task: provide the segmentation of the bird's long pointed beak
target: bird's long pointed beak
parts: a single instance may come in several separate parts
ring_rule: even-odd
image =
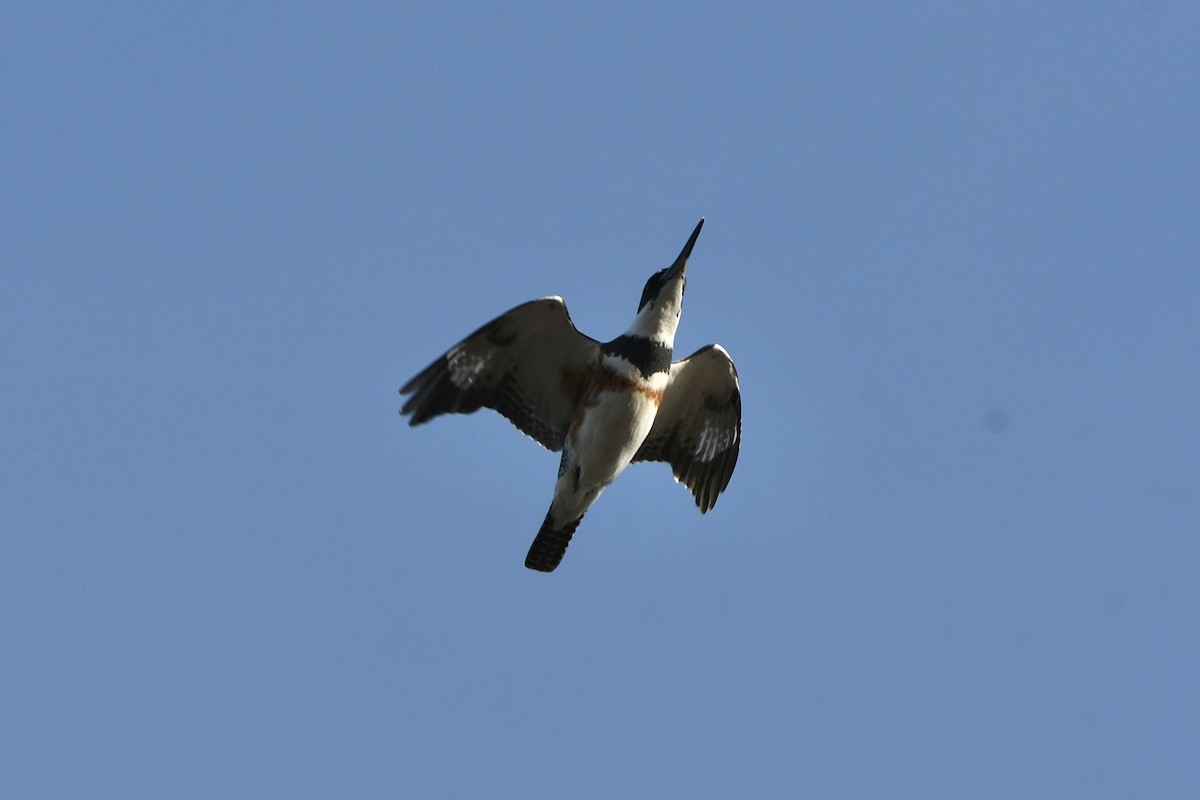
[[[705,220],[701,218],[678,257],[668,270],[668,278],[672,278],[677,274],[686,272],[686,265]]]

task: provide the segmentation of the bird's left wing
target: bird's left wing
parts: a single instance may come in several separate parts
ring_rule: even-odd
[[[713,507],[719,495],[728,484],[738,459],[741,434],[741,399],[737,372],[728,354],[721,346],[713,344],[702,348],[687,358],[672,364],[668,383],[652,428],[633,461],[664,461],[671,465],[675,478],[691,491],[702,514]]]
[[[564,302],[558,297],[547,297],[522,304],[481,327],[427,367],[399,390],[402,395],[410,395],[401,410],[415,426],[443,413],[471,413],[483,406],[497,410],[521,430],[550,450],[561,450],[577,399],[570,391],[571,377],[582,373],[599,358],[599,343],[579,332],[571,321]]]

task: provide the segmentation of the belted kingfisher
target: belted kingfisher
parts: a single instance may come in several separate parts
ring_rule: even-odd
[[[465,338],[403,386],[399,393],[409,396],[401,411],[413,427],[443,413],[471,413],[483,406],[497,410],[524,433],[552,451],[562,451],[552,503],[527,556],[525,567],[547,573],[557,568],[582,517],[609,484],[633,461],[662,461],[671,465],[675,478],[691,491],[702,514],[711,509],[730,480],[740,451],[741,401],[737,372],[728,353],[719,345],[709,344],[683,360],[672,363],[674,337],[681,313],[687,262],[703,224],[702,218],[672,265],[653,274],[646,283],[634,321],[625,333],[603,344],[577,331],[562,299],[553,295],[519,305]]]

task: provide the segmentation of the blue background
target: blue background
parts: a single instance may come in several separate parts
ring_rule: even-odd
[[[1171,0],[1132,2],[306,4],[7,3],[0,13],[0,525],[0,779],[7,797],[753,797],[1192,798],[1200,796],[1200,368],[1200,94],[1200,6]],[[677,350],[721,342],[740,368],[745,410],[741,462],[717,509],[702,518],[664,465],[632,466],[588,515],[561,569],[548,577],[521,567],[549,501],[557,460],[492,413],[405,427],[396,388],[462,336],[521,301],[559,293],[582,331],[607,340],[630,323],[646,276],[669,263],[703,214]]]

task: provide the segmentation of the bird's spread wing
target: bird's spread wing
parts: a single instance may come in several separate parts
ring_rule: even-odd
[[[670,464],[675,477],[691,491],[702,514],[714,506],[718,496],[727,486],[735,467],[739,453],[741,433],[741,399],[737,372],[727,352],[718,345],[708,345],[685,359],[672,364],[668,383],[652,429],[635,456],[634,461],[662,461]]]
[[[522,431],[552,451],[562,449],[576,399],[567,388],[571,376],[582,372],[599,358],[599,343],[576,330],[560,297],[547,297],[520,305],[480,328],[431,364],[399,390],[402,395],[410,395],[400,413],[411,416],[410,425],[418,425],[442,413],[471,413],[483,406],[497,410]]]

